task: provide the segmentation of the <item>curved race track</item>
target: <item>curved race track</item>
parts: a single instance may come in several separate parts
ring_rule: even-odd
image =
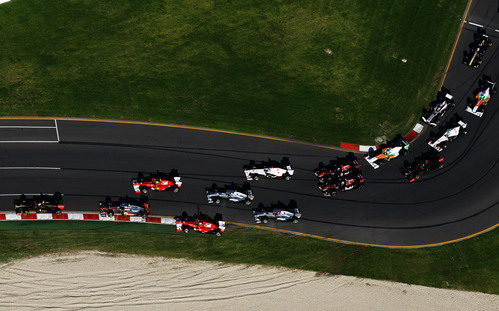
[[[410,160],[428,148],[425,135],[414,143],[407,158],[397,159],[387,166],[374,170],[359,156],[367,183],[363,190],[340,194],[334,199],[323,198],[318,191],[312,171],[320,161],[326,162],[345,153],[341,151],[317,146],[234,134],[177,127],[143,125],[128,123],[75,121],[57,119],[57,131],[53,120],[0,120],[0,140],[5,141],[33,141],[29,143],[0,143],[1,206],[10,209],[14,194],[60,191],[64,193],[67,207],[71,210],[97,210],[97,201],[109,196],[133,195],[130,179],[139,172],[177,169],[182,177],[184,185],[178,193],[151,193],[152,214],[176,215],[184,211],[192,213],[198,209],[210,215],[221,211],[226,221],[253,224],[251,208],[237,204],[227,204],[217,207],[206,204],[204,189],[214,183],[221,184],[233,182],[241,183],[245,180],[242,168],[250,160],[278,159],[288,156],[297,172],[291,181],[264,180],[251,183],[256,196],[254,204],[296,201],[304,215],[299,224],[272,224],[273,227],[355,242],[389,245],[418,245],[444,242],[476,233],[496,225],[499,218],[499,148],[496,135],[499,131],[499,102],[493,97],[482,119],[464,112],[464,107],[483,74],[490,75],[495,82],[499,79],[498,37],[499,21],[496,7],[487,11],[483,8],[493,2],[482,1],[472,5],[467,20],[485,26],[495,45],[487,52],[483,66],[477,70],[462,66],[460,56],[469,42],[476,27],[465,23],[445,84],[454,96],[458,105],[448,116],[458,112],[469,125],[468,135],[451,144],[444,154],[447,165],[443,170],[425,177],[420,182],[409,184],[398,171],[404,160]]]

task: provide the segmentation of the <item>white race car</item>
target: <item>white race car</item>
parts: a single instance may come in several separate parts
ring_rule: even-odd
[[[424,114],[421,119],[426,123],[432,126],[436,126],[439,121],[447,111],[451,108],[455,106],[453,100],[453,96],[447,92],[443,91],[437,95],[437,100],[431,104],[431,109]]]
[[[455,126],[450,127],[445,130],[438,135],[436,140],[431,139],[427,142],[431,147],[440,152],[447,147],[447,142],[452,141],[462,134],[466,134],[467,132],[465,130],[468,125],[461,120],[458,120]]]
[[[409,143],[405,139],[402,138],[389,142],[386,147],[379,148],[376,150],[368,153],[368,154],[364,159],[375,169],[379,168],[380,165],[386,163],[402,154],[406,153],[409,147]]]
[[[468,106],[466,107],[466,111],[470,113],[479,117],[482,117],[483,114],[486,106],[489,101],[490,101],[491,95],[495,94],[495,85],[497,84],[490,81],[486,81],[486,85],[485,86],[475,97],[477,100],[474,106],[472,107]]]
[[[280,162],[271,160],[259,162],[258,164],[252,161],[251,160],[250,164],[244,167],[244,172],[246,179],[250,181],[253,180],[258,181],[262,177],[270,178],[272,179],[279,178],[287,180],[290,180],[292,175],[294,174],[294,170],[292,168],[288,159],[284,157]]]

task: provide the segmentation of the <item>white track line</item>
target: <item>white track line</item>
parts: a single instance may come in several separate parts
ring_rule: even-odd
[[[467,23],[471,25],[479,27],[484,28],[484,26],[479,24],[468,21],[465,21],[465,23]]]
[[[19,196],[23,195],[21,193],[17,194],[11,193],[13,194],[0,194],[0,197],[6,197],[15,196]],[[24,193],[24,195],[29,196],[41,195],[39,194],[41,193]]]
[[[35,129],[54,129],[57,127],[51,126],[0,126],[0,128],[18,128]]]
[[[0,4],[6,3],[12,0],[0,0]]]
[[[0,167],[0,170],[61,170],[61,168],[59,167]]]
[[[54,118],[56,132],[57,136],[57,141],[60,142],[60,138],[58,128],[57,120],[55,119]]]
[[[465,23],[467,23],[471,25],[479,27],[488,29],[492,29],[493,28],[486,27],[482,25],[472,22],[469,21],[465,21]],[[498,32],[499,32],[499,29],[493,29],[493,31]]]
[[[59,141],[0,141],[0,143],[59,143]]]

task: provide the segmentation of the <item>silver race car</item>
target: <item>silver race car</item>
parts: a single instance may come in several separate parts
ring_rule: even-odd
[[[206,188],[206,194],[208,203],[220,204],[223,199],[229,202],[234,202],[236,203],[243,202],[247,205],[250,205],[254,197],[253,193],[249,186],[250,185],[239,186],[235,184],[227,185],[221,188],[220,188],[214,183],[211,188]]]
[[[431,139],[427,142],[431,147],[440,152],[447,147],[447,142],[452,141],[461,135],[467,133],[466,130],[467,124],[462,121],[463,120],[458,120],[458,121],[443,131],[436,135],[436,139]]]
[[[248,166],[244,166],[244,173],[248,181],[254,180],[257,181],[263,177],[273,179],[278,178],[288,180],[290,180],[294,173],[294,171],[291,166],[289,159],[283,158],[280,162],[272,160],[264,161],[257,163],[251,161]]]
[[[256,223],[268,223],[268,221],[272,219],[277,222],[288,222],[298,223],[298,219],[301,218],[301,214],[299,210],[296,206],[292,207],[284,204],[278,204],[274,206],[267,207],[260,203],[259,206],[253,209],[253,215]]]

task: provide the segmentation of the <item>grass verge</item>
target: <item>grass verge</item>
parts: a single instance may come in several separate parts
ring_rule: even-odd
[[[418,119],[422,109],[433,97],[466,4],[466,0],[393,0],[377,1],[355,0],[237,0],[233,1],[215,0],[177,1],[173,0],[14,0],[0,7],[0,115],[29,115],[128,119],[194,125],[271,135],[328,144],[337,144],[340,140],[359,143],[372,144],[375,137],[406,133]]]
[[[62,221],[42,221],[32,222],[0,222],[0,238],[1,242],[0,263],[29,256],[34,256],[46,253],[85,250],[93,250],[154,256],[176,257],[246,264],[259,264],[309,270],[326,273],[339,274],[394,281],[435,287],[477,291],[488,293],[499,294],[499,261],[496,253],[499,248],[499,231],[495,230],[462,242],[438,247],[404,250],[376,248],[341,244],[310,238],[239,227],[232,227],[220,238],[210,235],[177,233],[173,226],[164,226],[144,224]]]

